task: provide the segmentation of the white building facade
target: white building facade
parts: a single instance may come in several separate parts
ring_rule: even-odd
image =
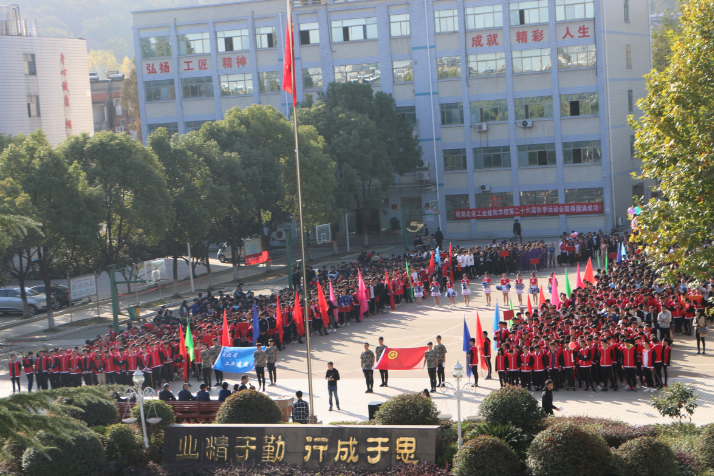
[[[331,81],[360,81],[393,95],[400,111],[414,126],[424,151],[423,164],[413,173],[399,176],[382,203],[383,224],[392,216],[400,218],[402,208],[440,211],[436,216],[412,217],[409,222],[427,223],[432,233],[439,225],[449,239],[510,237],[514,218],[521,220],[524,236],[550,236],[567,231],[606,231],[626,222],[626,211],[635,195],[650,199],[650,184],[638,183],[630,175],[640,169],[632,147],[634,133],[627,124],[627,115],[639,115],[635,102],[646,94],[644,76],[651,68],[648,1],[644,0],[546,0],[522,2],[491,0],[388,1],[384,0],[296,0],[292,5],[295,28],[298,97],[324,90]],[[271,105],[287,114],[289,101],[280,88],[287,7],[283,0],[261,0],[134,12],[133,17],[143,137],[162,126],[179,134],[198,128],[206,121],[221,119],[229,108],[257,104]]]

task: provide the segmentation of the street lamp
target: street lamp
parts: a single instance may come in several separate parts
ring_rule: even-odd
[[[463,366],[457,361],[452,370],[452,375],[456,380],[456,386],[455,386],[449,382],[445,383],[447,388],[451,388],[454,392],[454,397],[457,402],[458,441],[458,448],[460,449],[463,443],[462,435],[460,403],[464,392],[471,393],[475,393],[475,388],[471,387],[467,380],[463,386],[460,384],[460,380],[465,377],[465,371]]]
[[[158,416],[145,420],[144,415],[144,409],[143,405],[145,397],[152,397],[156,396],[155,390],[151,387],[147,387],[142,390],[141,387],[144,381],[144,374],[138,368],[134,373],[132,380],[135,388],[128,388],[125,393],[130,401],[132,397],[135,397],[140,409],[140,417],[142,428],[145,447],[147,450],[149,447],[149,441],[146,428],[146,422],[153,424],[159,423],[162,420]],[[122,420],[125,423],[134,423],[137,418],[126,418]]]

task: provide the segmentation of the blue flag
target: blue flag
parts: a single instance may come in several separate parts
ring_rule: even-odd
[[[215,369],[226,372],[235,373],[244,373],[253,370],[255,366],[255,361],[252,355],[256,348],[246,347],[223,347],[213,367]],[[264,346],[261,350],[265,350]]]
[[[256,303],[254,301],[253,310],[253,344],[255,345],[257,342],[260,333],[258,312],[257,311]]]
[[[435,263],[438,265],[440,265],[440,254],[438,246],[436,249],[435,256]]]
[[[628,258],[627,252],[623,242],[621,245],[622,250],[621,251],[622,259],[627,260]]]
[[[617,253],[617,261],[618,265],[621,264],[622,260],[622,246],[618,246]]]
[[[471,348],[470,341],[471,337],[464,316],[463,344],[463,351],[467,353],[466,361],[466,365],[467,377],[469,377],[472,375],[470,362],[468,360],[468,352]]]
[[[494,336],[494,350],[498,350],[498,346],[496,337],[496,333],[499,327],[498,325],[500,320],[499,312],[498,307],[498,301],[496,304],[494,318],[493,324]]]

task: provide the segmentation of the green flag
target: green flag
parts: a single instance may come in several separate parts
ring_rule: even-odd
[[[601,269],[600,254],[601,253],[597,253],[598,270],[599,269]]]
[[[515,312],[512,299],[509,299],[510,306],[510,310]],[[509,328],[513,325],[513,319],[510,319],[508,324]]]
[[[407,280],[409,284],[411,296],[412,301],[414,301],[414,294],[413,287],[408,264],[408,261],[405,259],[406,268]]]
[[[571,294],[571,286],[570,286],[567,268],[566,266],[565,271],[565,285],[566,297],[569,298],[570,298]]]
[[[609,267],[609,252],[605,257],[605,270],[607,271]]]
[[[188,362],[194,360],[194,344],[190,327],[190,320],[187,315],[187,326],[185,338],[185,345],[187,352]]]

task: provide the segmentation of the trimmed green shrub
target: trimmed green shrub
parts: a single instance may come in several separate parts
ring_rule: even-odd
[[[702,428],[701,433],[696,443],[697,447],[697,453],[699,458],[702,462],[704,464],[711,469],[714,469],[714,424],[710,424]]]
[[[592,431],[573,423],[566,422],[552,427],[543,431],[537,435],[529,447],[527,453],[527,465],[534,476],[605,476],[611,472],[611,455],[610,450],[603,438]]]
[[[22,464],[23,471],[28,475],[37,476],[95,476],[106,462],[105,451],[100,440],[95,433],[87,433],[76,435],[67,435],[57,436],[42,432],[37,436],[47,448],[46,452],[34,447],[28,448],[23,455]]]
[[[22,463],[23,455],[27,447],[13,438],[8,439],[3,447],[3,462],[6,466],[7,469],[15,473],[20,473],[22,470]]]
[[[545,416],[541,409],[539,404],[530,392],[517,386],[506,385],[507,386],[489,394],[483,400],[479,408],[479,413],[488,423],[496,425],[502,425],[511,424],[520,428],[526,431],[530,431],[534,430]]]
[[[500,439],[510,446],[519,457],[525,457],[525,452],[534,436],[524,433],[522,429],[510,424],[502,425],[494,425],[487,423],[480,423],[474,427],[468,435],[468,440],[480,436],[492,436]]]
[[[391,398],[381,405],[374,417],[378,425],[438,425],[440,422],[438,418],[438,411],[432,399],[419,393],[410,393],[408,394],[402,394]]]
[[[161,419],[160,422],[153,424],[147,423],[147,432],[152,436],[162,432],[165,427],[176,422],[175,415],[172,408],[162,401],[158,400],[145,400],[143,404],[144,410],[144,416],[146,420],[157,417]],[[131,413],[132,417],[137,418],[137,422],[134,424],[141,428],[140,413],[140,407],[137,405],[132,408]]]
[[[655,473],[659,476],[677,476],[679,473],[679,466],[674,454],[668,445],[652,437],[641,437],[625,443],[616,450],[617,457],[615,463],[617,474],[621,476],[648,476]]]
[[[119,458],[124,458],[128,459],[132,458],[133,454],[137,446],[137,440],[135,435],[130,426],[123,424],[116,424],[108,427],[106,431],[105,440],[106,456],[109,461]]]
[[[702,462],[698,460],[693,452],[689,452],[673,450],[674,451],[674,455],[679,465],[680,471],[680,476],[698,476],[703,475],[703,466]]]
[[[643,437],[654,437],[658,434],[655,426],[651,425],[640,426],[617,422],[619,424],[612,425],[608,425],[598,428],[592,429],[605,440],[609,447],[614,448],[618,448],[625,443]]]
[[[77,403],[71,398],[59,398],[55,403],[55,410],[81,421],[89,427],[102,426],[108,426],[118,422],[118,413],[114,402],[108,400],[110,399],[90,401],[83,403]]]
[[[477,474],[481,476],[518,476],[522,473],[521,468],[521,463],[512,449],[504,442],[496,437],[488,436],[477,436],[463,445],[454,458],[453,473],[457,476],[472,476]]]
[[[245,390],[238,393],[235,393],[228,397],[218,411],[215,424],[236,424],[240,423],[255,424],[277,424],[283,422],[283,414],[276,402],[266,395],[254,390]]]

